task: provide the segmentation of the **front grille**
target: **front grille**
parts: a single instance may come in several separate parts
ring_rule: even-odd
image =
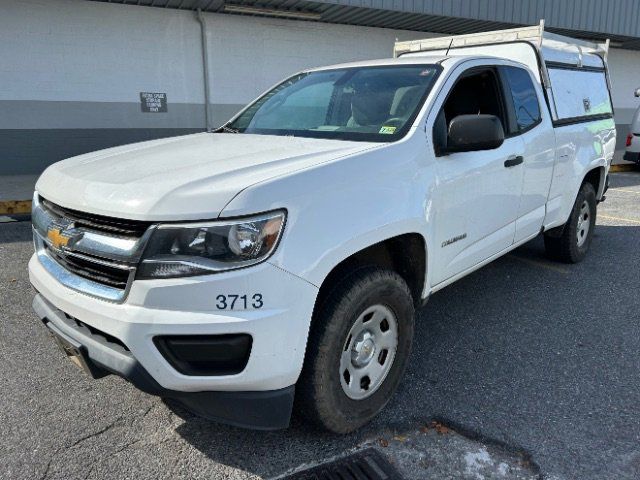
[[[150,222],[120,219],[104,216],[85,213],[59,206],[41,197],[40,202],[44,209],[54,217],[61,218],[65,218],[72,221],[79,227],[85,227],[91,230],[100,231],[108,233],[139,237],[146,231],[151,224]]]
[[[113,301],[122,301],[126,294],[127,288],[134,275],[138,260],[148,236],[144,234],[150,230],[151,222],[120,219],[81,212],[58,205],[38,195],[35,200],[32,215],[36,237],[36,247],[42,262],[58,280],[70,288]],[[84,278],[91,282],[83,282]]]
[[[119,289],[125,289],[129,278],[129,270],[115,268],[86,259],[59,253],[50,248],[46,248],[48,255],[51,257],[67,270],[77,275],[90,280]]]

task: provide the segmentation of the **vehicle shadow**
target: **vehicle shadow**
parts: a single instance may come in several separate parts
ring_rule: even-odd
[[[304,463],[321,461],[370,439],[418,428],[435,418],[482,439],[532,453],[535,459],[543,459],[546,468],[587,479],[607,466],[590,449],[615,439],[619,445],[640,435],[640,422],[620,413],[636,409],[625,376],[636,376],[636,361],[621,362],[614,352],[640,350],[640,325],[629,317],[629,308],[637,312],[639,302],[627,286],[636,281],[640,263],[634,247],[640,240],[640,227],[597,226],[590,254],[580,265],[562,265],[546,259],[541,236],[432,296],[428,304],[418,314],[412,355],[402,384],[389,405],[371,424],[350,435],[340,436],[312,430],[298,416],[287,431],[257,432],[218,425],[174,408],[185,421],[176,430],[184,439],[214,461],[266,478],[281,474]],[[566,454],[566,445],[585,445],[583,449],[572,447],[570,456]],[[617,292],[613,303],[611,292]]]

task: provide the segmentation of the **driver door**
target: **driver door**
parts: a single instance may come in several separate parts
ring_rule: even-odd
[[[449,153],[439,142],[446,144],[448,127],[452,119],[459,115],[488,114],[497,116],[502,122],[505,132],[509,132],[507,106],[497,67],[481,66],[465,70],[457,78],[451,89],[444,89],[442,94],[445,98],[440,105],[434,126],[434,142],[436,149],[436,165],[437,187],[434,192],[435,227],[434,258],[431,282],[434,286],[460,274],[495,256],[513,245],[523,180],[523,165],[524,145],[520,137],[506,137],[502,145],[494,149]]]

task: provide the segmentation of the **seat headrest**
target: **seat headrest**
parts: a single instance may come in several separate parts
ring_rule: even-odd
[[[402,87],[396,91],[390,110],[390,116],[402,118],[408,117],[413,111],[421,96],[424,91],[424,87],[417,85],[412,86]]]
[[[375,92],[371,91],[354,94],[351,101],[352,111],[352,117],[357,124],[361,126],[370,126],[382,124],[390,115],[391,103],[393,99],[393,91],[379,91]]]

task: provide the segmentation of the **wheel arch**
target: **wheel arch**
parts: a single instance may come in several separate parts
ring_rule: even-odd
[[[583,185],[587,183],[592,185],[596,193],[596,200],[600,201],[604,193],[606,185],[606,170],[604,166],[600,165],[601,166],[596,166],[586,171],[573,197],[571,208]],[[544,232],[547,237],[558,238],[562,236],[571,212],[570,209],[563,224],[550,228],[544,229]]]
[[[606,180],[606,171],[604,166],[598,166],[591,169],[586,172],[580,185],[581,188],[585,183],[589,183],[593,186],[596,193],[596,199],[599,201],[604,193]]]
[[[368,246],[346,257],[333,267],[325,277],[319,289],[314,308],[314,317],[317,310],[324,302],[331,292],[339,282],[358,269],[371,266],[377,266],[395,271],[407,282],[416,306],[421,305],[426,279],[428,254],[426,241],[420,233],[407,233],[391,237]]]

